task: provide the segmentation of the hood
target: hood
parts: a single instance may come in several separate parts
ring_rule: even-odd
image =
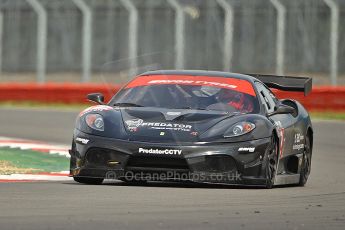
[[[100,106],[89,107],[79,114],[76,121],[76,129],[85,133],[104,137],[142,142],[175,143],[210,142],[237,142],[270,137],[273,131],[274,127],[273,123],[264,116],[259,114],[230,114],[226,112],[218,111],[214,111],[183,109],[169,109],[149,107],[120,107]],[[224,139],[224,135],[235,123],[243,121],[252,122],[256,127],[253,131],[248,134]],[[104,131],[95,130],[86,124],[86,115],[95,113],[103,116],[104,122]]]
[[[125,128],[129,135],[129,140],[153,142],[195,142],[200,141],[199,136],[219,122],[232,116],[226,112],[218,111],[195,110],[167,109],[161,108],[133,107],[131,108],[121,108],[120,110]]]

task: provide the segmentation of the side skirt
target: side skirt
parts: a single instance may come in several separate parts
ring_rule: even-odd
[[[297,157],[297,172],[295,173],[289,172],[289,170],[286,166],[286,160],[290,160],[288,158],[283,161],[279,161],[279,163],[284,164],[280,166],[283,167],[281,174],[277,174],[275,178],[275,182],[274,185],[296,184],[298,184],[300,179],[300,174],[302,162],[303,154],[301,153],[298,154],[290,156],[291,157]]]
[[[280,185],[291,184],[295,184],[299,183],[300,178],[300,174],[287,174],[285,175],[276,175],[275,180],[274,186],[275,185]]]

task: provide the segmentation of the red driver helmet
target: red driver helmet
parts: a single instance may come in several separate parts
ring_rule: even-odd
[[[222,90],[222,91],[219,96],[219,100],[226,103],[231,106],[242,112],[252,112],[253,110],[253,102],[248,98],[247,98],[245,94],[234,90],[230,90],[226,89],[227,90]]]

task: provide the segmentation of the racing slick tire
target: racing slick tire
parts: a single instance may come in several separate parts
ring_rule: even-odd
[[[311,163],[312,151],[311,146],[310,139],[309,135],[306,135],[304,151],[303,156],[302,168],[301,168],[299,186],[304,186],[306,183],[308,179],[311,169]]]
[[[104,179],[102,178],[98,178],[82,177],[73,177],[74,181],[85,184],[89,184],[96,185],[102,184],[102,183]]]
[[[275,178],[277,170],[278,156],[278,142],[276,137],[274,136],[276,135],[272,135],[270,148],[268,151],[266,159],[266,166],[265,170],[266,174],[266,182],[265,186],[267,189],[271,189],[274,185]]]

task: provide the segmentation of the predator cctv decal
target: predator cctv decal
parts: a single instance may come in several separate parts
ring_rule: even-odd
[[[142,76],[138,77],[124,87],[127,88],[132,88],[141,86],[169,84],[174,85],[178,84],[179,85],[186,85],[205,86],[212,87],[229,89],[248,94],[255,97],[255,92],[251,83],[248,81],[240,79],[229,78],[219,77],[195,76],[173,75],[165,76],[167,75],[153,75],[151,76]]]
[[[154,149],[150,148],[152,149],[139,148],[138,152],[141,153],[149,154],[166,155],[180,155],[182,154],[182,150],[170,149]]]

